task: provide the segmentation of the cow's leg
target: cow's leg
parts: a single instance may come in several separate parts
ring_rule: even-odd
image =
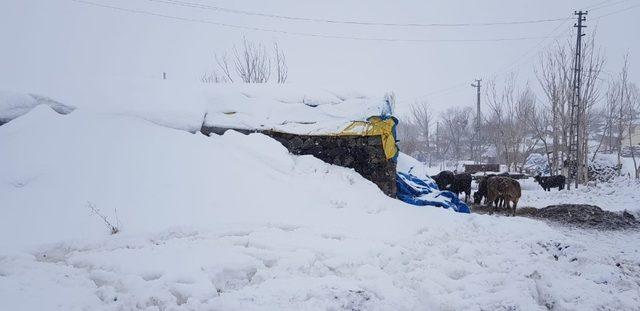
[[[516,210],[519,199],[520,198],[514,198],[513,201],[513,207],[512,211],[513,209],[512,215],[515,216],[516,214]]]

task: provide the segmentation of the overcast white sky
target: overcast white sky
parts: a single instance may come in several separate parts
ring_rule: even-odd
[[[516,70],[522,79],[536,83],[532,70],[539,49],[551,43],[554,39],[493,42],[379,42],[309,37],[233,28],[209,24],[182,21],[97,7],[68,0],[2,0],[0,6],[0,90],[17,84],[25,86],[49,83],[53,80],[91,76],[112,77],[159,77],[164,70],[171,79],[198,80],[202,73],[213,65],[213,52],[226,50],[241,41],[242,36],[267,43],[277,41],[286,52],[290,69],[289,82],[331,87],[337,85],[365,92],[395,91],[398,97],[400,113],[416,98],[425,98],[434,106],[472,105],[475,100],[474,90],[469,84],[477,77],[487,79],[498,74],[499,79],[509,70]],[[511,21],[571,17],[574,10],[599,5],[589,13],[587,35],[597,27],[597,37],[607,56],[607,72],[618,72],[624,53],[631,53],[631,78],[639,83],[640,67],[640,0],[604,0],[574,1],[544,0],[531,1],[467,0],[433,1],[331,0],[317,1],[283,0],[262,1],[202,0],[181,0],[233,9],[309,18],[395,23],[466,23]],[[287,20],[184,7],[145,0],[86,0],[96,3],[161,14],[243,26],[328,35],[404,39],[476,39],[536,37],[574,33],[571,20],[523,25],[509,25],[478,27],[396,27],[349,25]],[[596,17],[628,8],[632,9],[600,19]],[[458,85],[447,92],[432,93]]]

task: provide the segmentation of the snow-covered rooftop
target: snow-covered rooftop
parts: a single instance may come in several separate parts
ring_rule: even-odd
[[[63,85],[53,83],[45,89],[30,89],[20,93],[1,93],[0,100],[0,118],[11,119],[23,114],[39,103],[26,94],[38,94],[68,106],[118,114],[134,115],[155,123],[194,132],[200,129],[202,125],[227,128],[257,130],[272,130],[297,134],[328,134],[340,132],[353,121],[364,121],[371,116],[390,115],[394,101],[393,95],[371,96],[352,91],[330,91],[324,89],[295,85],[259,84],[223,84],[187,83],[169,80],[110,80],[108,81],[85,81]]]

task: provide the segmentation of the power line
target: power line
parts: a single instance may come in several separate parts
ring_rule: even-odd
[[[499,75],[508,71],[512,67],[523,60],[528,58],[537,54],[538,53],[534,53],[528,57],[526,56],[533,51],[540,52],[536,51],[538,46],[541,46],[547,39],[543,39],[534,48],[530,49],[526,52],[520,57],[515,60],[508,65],[502,70],[497,71],[489,76],[495,75]],[[455,90],[460,89],[466,86],[467,82],[465,81],[453,85],[449,87],[425,94],[419,97],[427,97],[435,95],[443,95],[448,94]],[[594,20],[598,20],[609,16],[625,12],[635,8],[640,7],[640,4],[611,12],[594,18]],[[621,3],[630,1],[631,0],[618,1],[605,6],[602,5],[614,0],[608,0],[604,1],[590,7],[595,7],[600,6],[598,9],[615,5]],[[551,36],[562,26],[568,24],[565,22],[560,24],[551,32],[550,36]],[[571,29],[567,29],[560,35],[554,38],[561,38],[565,36]],[[545,47],[549,46],[547,44]],[[554,37],[547,37],[552,38]]]
[[[447,42],[453,43],[460,42],[494,42],[517,41],[542,39],[550,37],[523,37],[501,38],[469,39],[411,39],[389,38],[366,37],[331,35],[316,33],[295,32],[283,30],[230,24],[201,19],[177,16],[136,9],[132,9],[116,6],[109,5],[83,0],[71,0],[71,1],[91,6],[135,14],[152,16],[157,17],[188,22],[207,24],[230,28],[283,34],[297,36],[347,40],[366,41],[389,42],[422,43]]]
[[[513,61],[508,63],[508,64],[488,75],[486,77],[496,76],[500,75],[510,70],[514,66],[524,60],[527,60],[533,56],[537,55],[541,49],[546,47],[553,42],[543,46],[547,39],[543,39],[534,46],[518,57]],[[436,91],[425,94],[419,97],[430,97],[434,95],[444,95],[452,93],[452,91],[460,89],[465,88],[469,81],[464,81]],[[554,35],[561,27],[566,25],[569,23],[567,21],[558,24],[549,34],[548,38],[563,38],[571,29],[564,30],[561,35],[555,36]]]
[[[435,95],[446,94],[447,94],[454,90],[463,88],[464,87],[466,88],[467,83],[466,81],[464,82],[458,83],[445,88],[434,91],[421,96],[419,97],[427,97]]]
[[[598,4],[591,6],[584,10],[593,11],[594,11],[610,7],[615,6],[619,4],[625,3],[631,1],[635,1],[633,0],[620,0],[612,3],[608,3],[614,0],[607,0],[609,1],[604,1]]]
[[[606,17],[624,12],[631,10],[635,8],[640,7],[640,4],[637,4],[626,8],[617,10],[603,15],[597,16],[599,17],[594,18],[594,20],[598,20],[603,18]]]
[[[271,14],[251,11],[241,10],[209,5],[193,2],[178,0],[147,0],[147,1],[185,7],[203,9],[241,15],[256,16],[284,20],[336,24],[360,25],[369,26],[411,27],[474,27],[493,26],[514,25],[533,24],[569,20],[566,18],[555,18],[527,20],[504,21],[492,22],[462,23],[396,23],[349,20],[314,18],[285,15]]]
[[[605,0],[594,4],[587,7],[584,7],[583,10],[591,10],[597,7],[605,4],[614,0]]]

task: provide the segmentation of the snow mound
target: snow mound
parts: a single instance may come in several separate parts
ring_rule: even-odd
[[[61,114],[69,114],[74,108],[55,101],[51,99],[38,95],[15,92],[0,91],[0,125],[10,121],[25,114],[38,105],[46,105],[55,111]]]
[[[384,210],[383,205],[396,206],[403,204],[385,197],[375,185],[351,170],[327,164],[310,156],[292,156],[280,143],[261,134],[245,135],[232,131],[222,136],[207,136],[168,129],[133,117],[95,114],[80,109],[66,116],[60,116],[44,105],[0,128],[0,194],[6,214],[2,219],[2,231],[9,234],[0,234],[0,245],[42,244],[81,237],[89,238],[103,236],[104,225],[88,208],[89,201],[111,219],[120,218],[123,232],[149,232],[175,226],[207,227],[224,222],[286,222],[292,219],[311,223],[336,216],[332,205],[357,206],[365,193],[371,202],[365,210]],[[350,189],[337,198],[333,194],[338,187]],[[315,195],[308,195],[311,188]]]
[[[399,151],[397,159],[397,171],[413,175],[420,178],[426,178],[437,174],[437,168],[433,167],[431,168],[426,164],[404,153],[400,152]]]

